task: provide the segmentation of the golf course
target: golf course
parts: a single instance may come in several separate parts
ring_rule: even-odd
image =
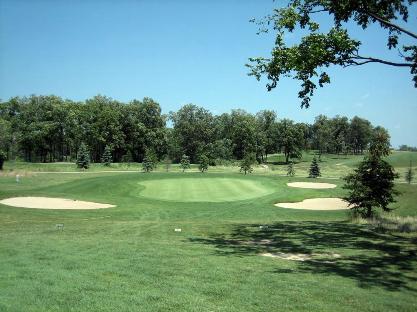
[[[331,1],[299,0],[194,1],[138,0],[102,1],[0,0],[0,312],[417,312],[417,0],[347,0]]]
[[[106,171],[66,171],[69,164],[54,164],[56,170],[51,172],[41,164],[34,164],[6,162],[4,175],[0,177],[0,199],[29,196],[55,198],[110,204],[111,208],[86,210],[74,209],[35,209],[0,205],[0,310],[13,311],[170,311],[415,311],[417,284],[417,233],[377,231],[369,225],[351,222],[348,210],[285,209],[273,205],[279,202],[297,202],[313,198],[337,198],[345,195],[340,179],[309,179],[302,176],[286,177],[279,174],[281,165],[273,165],[280,155],[270,156],[269,171],[259,166],[248,176],[231,167],[222,170],[212,166],[205,174],[192,169],[185,172],[174,166],[166,173],[162,168],[151,173],[138,172],[133,165],[122,173],[119,164],[114,164]],[[402,192],[393,206],[395,216],[416,216],[417,185],[398,182],[395,187]],[[322,171],[338,162],[348,167],[355,163],[353,157],[323,157]],[[289,187],[290,182],[328,183],[338,187],[321,189]],[[400,173],[408,162],[397,160],[414,157],[415,153],[394,152],[391,156]],[[11,172],[11,165],[21,175],[19,183]],[[303,161],[295,165],[302,168]]]

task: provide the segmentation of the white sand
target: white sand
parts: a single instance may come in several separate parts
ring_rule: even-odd
[[[286,184],[290,187],[302,188],[317,189],[327,189],[334,188],[337,186],[334,184],[328,183],[324,183],[306,182],[292,182]]]
[[[300,202],[290,203],[279,203],[275,204],[275,206],[283,208],[299,209],[318,210],[334,210],[349,209],[348,203],[342,199],[338,198],[314,198],[312,199],[307,199]]]
[[[16,207],[28,208],[47,209],[98,209],[115,207],[114,205],[91,202],[81,201],[69,199],[59,198],[37,197],[16,197],[0,200],[0,204]]]

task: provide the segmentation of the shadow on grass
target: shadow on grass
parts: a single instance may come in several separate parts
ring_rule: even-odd
[[[392,234],[372,232],[364,226],[357,225],[344,222],[279,222],[262,229],[256,224],[243,224],[234,226],[228,234],[214,234],[204,238],[190,238],[191,242],[216,246],[216,254],[223,255],[235,255],[240,256],[257,255],[261,253],[288,253],[321,254],[337,253],[342,257],[328,261],[313,260],[309,261],[297,262],[299,267],[297,272],[340,276],[356,280],[360,287],[383,287],[391,291],[405,289],[416,291],[417,289],[409,285],[416,285],[417,279],[413,273],[417,271],[417,238],[398,236]],[[273,273],[287,273],[278,268]]]

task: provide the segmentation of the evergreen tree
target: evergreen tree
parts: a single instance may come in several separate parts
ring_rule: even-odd
[[[180,163],[180,167],[181,167],[183,172],[187,169],[191,168],[190,167],[190,160],[189,156],[188,156],[184,154],[183,153]]]
[[[80,168],[84,169],[88,169],[90,164],[90,155],[87,146],[83,143],[81,143],[77,156],[77,167]]]
[[[142,163],[143,171],[145,172],[149,172],[153,171],[156,167],[156,163],[157,161],[155,153],[151,150],[147,150],[145,154],[145,156]]]
[[[109,145],[106,145],[105,149],[104,150],[104,154],[103,152],[102,158],[101,160],[104,166],[110,166],[112,162],[112,151]]]
[[[251,173],[253,171],[253,167],[252,166],[255,162],[255,156],[251,153],[247,154],[246,154],[243,159],[240,166],[240,172],[244,172],[245,176],[247,173]]]
[[[3,166],[4,162],[6,159],[6,153],[1,150],[0,151],[0,170],[3,170]]]
[[[321,176],[320,170],[316,157],[314,157],[310,166],[309,173],[309,178],[316,178],[320,176]]]
[[[412,163],[410,160],[410,165],[405,175],[405,179],[408,184],[412,184],[411,183],[414,177],[414,175],[412,167]]]
[[[295,174],[295,170],[294,168],[293,163],[294,162],[290,161],[287,168],[287,176],[289,176],[293,177]]]
[[[200,155],[200,159],[199,170],[203,173],[208,170],[209,164],[209,160],[207,156],[203,155],[201,157]]]
[[[375,213],[374,208],[382,208],[383,211],[391,211],[389,204],[395,202],[394,197],[400,193],[394,189],[394,180],[398,175],[390,164],[382,159],[390,153],[389,148],[389,135],[375,136],[371,142],[368,154],[355,171],[343,179],[347,182],[343,188],[349,190],[348,195],[344,198],[350,205],[355,213],[357,213],[363,217],[368,218],[372,217]]]

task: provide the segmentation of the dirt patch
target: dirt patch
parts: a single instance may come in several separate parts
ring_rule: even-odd
[[[318,210],[335,210],[350,209],[349,204],[341,198],[315,198],[311,199],[306,199],[300,202],[288,203],[279,203],[275,204],[275,206],[283,208],[297,209]]]
[[[25,208],[48,209],[75,209],[79,210],[88,209],[95,209],[110,208],[115,207],[114,205],[83,201],[74,200],[70,199],[59,198],[39,197],[16,197],[0,200],[0,204],[16,207]]]
[[[276,253],[262,253],[261,256],[276,258],[284,259],[284,260],[303,261],[309,260],[312,258],[311,255],[298,253],[285,253],[280,252]]]
[[[324,183],[306,182],[292,182],[286,184],[290,187],[302,188],[317,189],[329,189],[337,187],[337,185],[329,183]]]
[[[332,260],[336,259],[341,258],[341,255],[333,253],[331,254],[321,254],[315,253],[311,254],[295,253],[288,253],[279,252],[275,253],[263,253],[259,255],[273,258],[277,258],[285,260],[298,261],[318,261],[331,262],[333,262],[328,259]]]

